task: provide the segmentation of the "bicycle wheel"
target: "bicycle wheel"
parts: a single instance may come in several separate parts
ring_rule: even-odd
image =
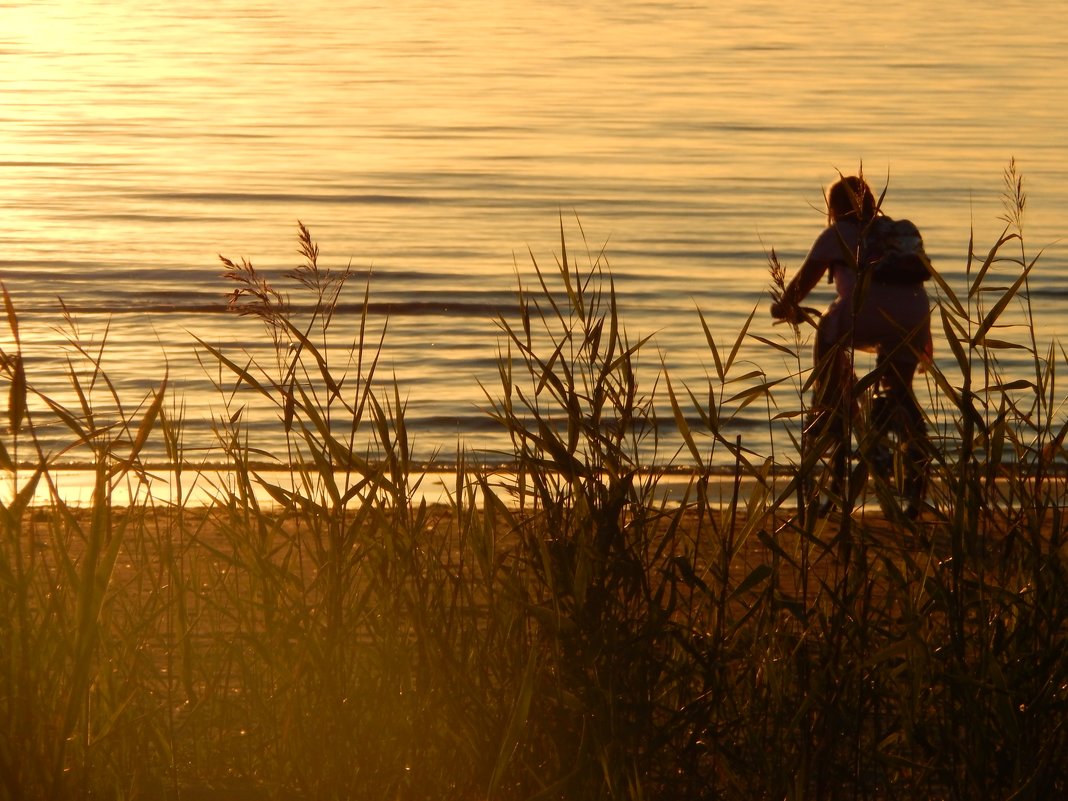
[[[872,488],[883,512],[890,519],[902,514],[914,520],[921,513],[926,485],[926,426],[918,409],[914,409],[887,395],[877,395],[872,398],[866,459],[873,482]]]

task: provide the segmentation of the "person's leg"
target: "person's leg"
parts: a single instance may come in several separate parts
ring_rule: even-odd
[[[882,370],[882,384],[886,400],[874,424],[892,429],[905,446],[905,484],[904,489],[907,505],[907,514],[914,516],[919,514],[926,492],[930,450],[926,424],[922,412],[912,390],[912,382],[919,362],[914,354],[900,350],[885,357],[881,353],[877,361],[877,368]]]

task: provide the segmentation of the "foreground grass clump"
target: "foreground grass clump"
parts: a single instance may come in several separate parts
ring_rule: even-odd
[[[377,379],[381,338],[364,317],[354,340],[337,348],[334,313],[351,274],[325,270],[306,228],[299,235],[305,263],[291,275],[301,304],[243,262],[226,262],[234,307],[263,321],[277,359],[265,365],[201,342],[204,361],[215,366],[224,407],[215,423],[228,474],[212,506],[190,505],[182,488],[202,479],[183,448],[181,408],[167,402],[166,385],[132,405],[113,390],[97,350],[70,367],[73,405],[41,396],[22,365],[16,312],[5,295],[13,348],[0,361],[8,392],[8,429],[0,439],[0,464],[12,488],[0,510],[0,797],[489,799],[1056,798],[1068,792],[1068,596],[1064,523],[1063,425],[1055,390],[1057,351],[1039,352],[1031,325],[1019,343],[1003,327],[1033,268],[1019,231],[1023,191],[1010,179],[1008,227],[987,256],[969,260],[967,287],[958,291],[941,279],[937,315],[954,361],[931,372],[931,426],[937,428],[930,506],[919,520],[859,512],[847,520],[802,513],[795,477],[819,462],[812,454],[778,455],[778,466],[743,448],[730,426],[739,404],[766,404],[769,427],[797,420],[805,410],[776,408],[772,388],[789,377],[735,373],[746,330],[732,343],[708,341],[715,369],[707,388],[682,391],[657,370],[645,384],[647,343],[628,339],[604,254],[569,255],[564,240],[555,270],[537,269],[537,291],[520,290],[517,312],[500,319],[499,383],[485,388],[488,412],[512,437],[515,472],[496,476],[460,461],[447,505],[422,503],[400,388]],[[38,485],[52,486],[56,453],[45,452],[37,432],[58,419],[73,449],[91,449],[97,488],[90,508],[71,508],[54,486],[47,507],[26,505]],[[662,382],[680,438],[697,469],[682,503],[670,503],[641,455],[657,436],[658,381]],[[146,442],[159,443],[179,470],[169,505],[135,492],[128,506],[113,508],[114,488],[142,473]],[[288,451],[274,456],[289,472],[267,471],[241,428],[245,402],[273,407]],[[1034,376],[1003,379],[997,354],[1010,347],[1033,355]],[[722,494],[710,466],[725,451],[736,466]],[[801,362],[803,341],[764,344]]]

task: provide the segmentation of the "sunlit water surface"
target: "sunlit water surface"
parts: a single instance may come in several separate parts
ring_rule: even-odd
[[[371,332],[388,323],[379,375],[399,387],[416,461],[451,463],[460,447],[489,462],[508,462],[512,446],[485,412],[486,395],[499,393],[497,315],[515,321],[515,287],[532,285],[534,261],[551,276],[560,253],[561,220],[571,258],[586,266],[604,249],[630,340],[652,335],[640,358],[640,385],[666,417],[657,448],[646,440],[647,463],[686,465],[670,414],[661,364],[684,403],[706,402],[713,363],[698,312],[726,353],[754,308],[751,334],[792,343],[791,331],[769,324],[766,252],[773,247],[792,270],[823,223],[822,188],[860,164],[879,188],[889,179],[885,209],[920,224],[934,262],[949,282],[963,292],[970,233],[984,252],[1002,229],[1002,171],[1015,156],[1028,193],[1027,246],[1031,255],[1048,246],[1032,276],[1032,301],[1042,344],[1064,333],[1068,276],[1063,239],[1068,201],[1063,9],[1061,2],[976,2],[813,5],[745,2],[425,2],[90,2],[75,0],[0,5],[0,275],[18,311],[30,382],[65,403],[77,403],[65,372],[86,362],[69,343],[73,332],[101,362],[131,410],[168,375],[173,403],[184,402],[184,438],[190,459],[222,458],[212,429],[242,406],[249,442],[280,458],[286,455],[278,413],[245,391],[232,398],[215,388],[221,374],[197,337],[243,364],[251,356],[270,363],[259,323],[225,313],[219,253],[277,276],[297,264],[297,220],[307,223],[322,249],[321,263],[360,272],[335,327],[340,342],[356,337],[364,279],[370,270]],[[796,382],[785,381],[766,402],[747,406],[724,431],[760,456],[791,459],[783,423],[768,418],[798,406]],[[750,338],[738,353],[735,376],[761,370],[769,381],[789,377],[799,365]],[[57,425],[48,446],[59,449],[72,435]],[[760,381],[751,379],[715,392],[722,398]],[[1006,362],[1010,374],[1026,375],[1026,359]],[[1007,264],[993,282],[1005,286],[1016,269]],[[825,284],[811,302],[821,306],[831,297]],[[1025,342],[1023,330],[999,333]]]

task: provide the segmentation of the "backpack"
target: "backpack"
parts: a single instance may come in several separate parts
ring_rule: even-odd
[[[911,284],[922,283],[931,277],[931,262],[925,252],[921,235],[916,226],[908,220],[894,220],[884,215],[879,215],[872,220],[865,231],[861,245],[861,269],[871,270],[872,281],[888,284]]]

